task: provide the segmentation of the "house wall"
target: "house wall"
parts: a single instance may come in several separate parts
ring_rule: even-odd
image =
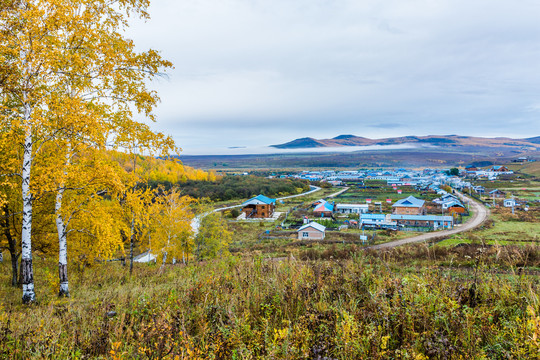
[[[329,211],[322,212],[320,211],[314,211],[313,213],[314,217],[332,217],[333,213]]]
[[[426,210],[425,206],[421,206],[423,207],[394,207],[393,212],[393,214],[402,215],[424,215],[426,214]]]
[[[449,213],[455,213],[462,214],[467,212],[466,209],[459,206],[453,206],[455,207],[450,207],[448,210]]]
[[[434,228],[435,222],[436,221],[430,220],[408,220],[398,219],[396,220],[399,226],[400,225],[407,227],[425,227]],[[452,224],[446,221],[444,223],[439,221],[438,221],[437,223],[437,227],[440,228],[444,226],[445,228],[449,228]]]
[[[264,204],[262,205],[249,205],[243,208],[242,211],[246,214],[246,218],[250,215],[253,209],[256,209],[256,214],[253,215],[249,218],[267,218],[272,217],[273,213],[274,213],[275,205],[272,204],[268,205]]]
[[[298,239],[301,240],[323,240],[325,236],[325,234],[319,231],[312,228],[308,228],[298,232]],[[304,233],[308,233],[308,237],[304,237],[303,235]]]

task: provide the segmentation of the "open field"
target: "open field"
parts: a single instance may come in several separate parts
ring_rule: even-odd
[[[536,161],[534,162],[529,162],[521,164],[514,164],[508,165],[509,169],[533,176],[540,177],[540,161]]]
[[[46,278],[53,279],[54,261],[36,260],[38,302],[30,307],[20,305],[19,293],[6,285],[9,281],[7,263],[0,264],[0,288],[4,297],[0,313],[0,357],[15,359],[43,358],[180,359],[308,359],[321,358],[344,359],[474,359],[487,358],[538,359],[540,347],[537,337],[540,332],[539,277],[514,273],[517,255],[496,255],[488,250],[459,248],[454,251],[417,246],[375,253],[332,251],[317,261],[266,261],[259,257],[248,259],[231,258],[221,261],[175,266],[137,265],[131,278],[120,264],[103,264],[72,271],[72,299],[57,299],[54,288]],[[540,258],[529,251],[529,266],[539,266]],[[502,272],[493,272],[495,264]]]
[[[468,244],[473,243],[477,244],[498,245],[531,245],[540,246],[540,212],[536,211],[531,211],[527,213],[521,211],[516,213],[516,215],[511,215],[511,210],[503,208],[492,210],[491,221],[481,228],[476,231],[456,235],[439,243],[442,246],[452,246],[463,243]]]

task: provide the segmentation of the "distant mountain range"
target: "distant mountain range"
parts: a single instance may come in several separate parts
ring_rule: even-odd
[[[411,144],[416,144],[420,146],[433,146],[469,149],[474,148],[488,148],[504,150],[513,150],[517,152],[528,151],[536,151],[540,146],[540,136],[536,137],[521,139],[515,139],[503,137],[489,138],[465,136],[451,135],[408,136],[391,138],[373,139],[351,135],[341,135],[330,139],[299,138],[283,144],[271,145],[271,147],[282,149],[304,149],[326,147],[359,146],[386,145]]]

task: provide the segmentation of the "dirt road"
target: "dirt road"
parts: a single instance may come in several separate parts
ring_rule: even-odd
[[[464,202],[469,201],[474,213],[471,219],[470,219],[464,224],[455,227],[451,230],[438,231],[424,234],[417,236],[394,241],[382,244],[366,247],[366,249],[380,249],[391,248],[407,244],[432,240],[471,230],[477,227],[487,220],[489,214],[489,210],[481,204],[460,193],[456,193]]]

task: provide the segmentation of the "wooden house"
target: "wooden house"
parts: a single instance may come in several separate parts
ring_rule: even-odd
[[[493,166],[490,171],[495,172],[509,172],[509,169],[505,166]]]
[[[444,202],[441,204],[443,209],[447,211],[449,214],[454,213],[463,214],[467,213],[467,209],[465,207],[460,201],[454,200],[451,200]]]
[[[267,197],[263,195],[258,195],[242,204],[242,211],[245,215],[246,219],[259,218],[269,218],[273,216],[275,208],[275,200]]]

